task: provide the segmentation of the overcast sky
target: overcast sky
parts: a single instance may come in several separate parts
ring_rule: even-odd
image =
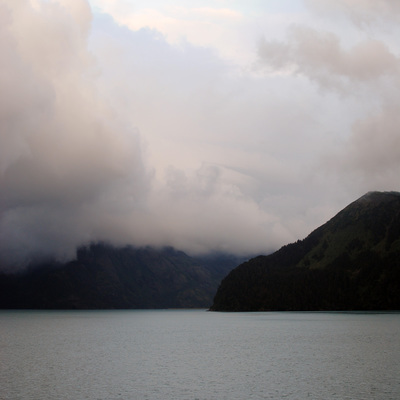
[[[8,264],[23,265],[35,258],[53,256],[63,261],[74,257],[77,246],[101,240],[117,245],[169,245],[191,253],[214,251],[265,255],[285,244],[301,239],[369,190],[400,190],[400,1],[381,0],[0,0],[0,262]]]

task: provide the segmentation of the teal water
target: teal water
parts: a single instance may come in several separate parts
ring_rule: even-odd
[[[0,396],[1,400],[16,399],[95,399],[99,400],[130,399],[172,400],[189,399],[239,399],[400,399],[400,314],[368,313],[213,313],[202,310],[145,311],[0,311]]]

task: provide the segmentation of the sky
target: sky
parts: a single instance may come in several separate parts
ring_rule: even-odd
[[[64,261],[74,258],[77,247],[104,240],[116,246],[172,246],[193,255],[216,251],[240,254],[267,254],[288,243],[301,239],[369,190],[398,191],[400,171],[400,2],[389,0],[88,0],[0,0],[0,264],[15,270],[49,257]]]

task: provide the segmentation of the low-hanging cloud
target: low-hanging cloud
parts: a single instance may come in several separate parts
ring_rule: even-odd
[[[146,195],[147,173],[142,157],[139,138],[135,130],[121,122],[105,101],[97,96],[95,87],[96,71],[93,58],[86,48],[91,15],[88,5],[85,1],[61,2],[15,2],[1,1],[0,6],[1,31],[0,51],[2,55],[0,113],[1,132],[0,137],[0,253],[2,262],[24,264],[34,256],[55,256],[60,259],[73,257],[76,246],[96,238],[92,221],[105,213],[112,213],[112,194],[128,183],[128,193],[121,193],[121,202],[129,200],[133,208]]]

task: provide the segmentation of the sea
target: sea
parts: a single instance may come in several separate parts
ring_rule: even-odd
[[[98,400],[197,400],[302,399],[400,400],[400,313],[322,312],[279,312],[225,313],[202,310],[115,310],[111,311],[0,311],[0,400],[79,400],[83,399]]]

